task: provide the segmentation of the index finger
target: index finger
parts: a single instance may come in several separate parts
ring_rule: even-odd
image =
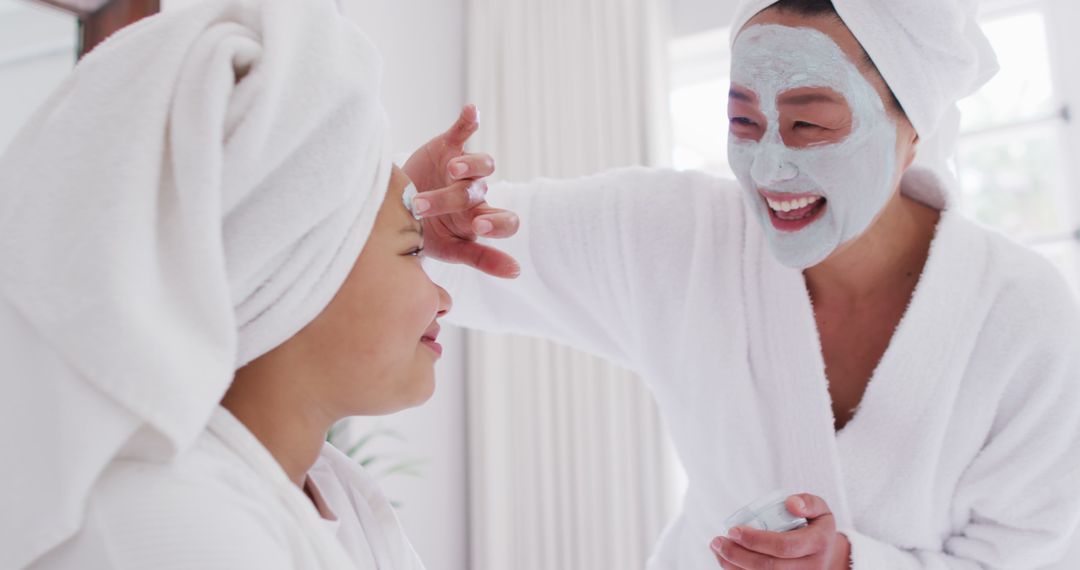
[[[416,214],[424,218],[429,218],[447,214],[452,214],[468,210],[484,203],[487,192],[487,183],[483,180],[466,180],[452,185],[446,188],[422,192],[413,199],[413,209]]]
[[[463,108],[456,122],[445,134],[447,144],[462,149],[468,140],[479,128],[479,114],[475,105],[469,104]]]

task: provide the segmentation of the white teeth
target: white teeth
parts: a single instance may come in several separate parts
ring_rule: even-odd
[[[765,198],[770,208],[779,212],[789,212],[795,210],[803,209],[818,202],[822,197],[816,196],[807,196],[799,199],[784,201],[779,201],[768,198]]]

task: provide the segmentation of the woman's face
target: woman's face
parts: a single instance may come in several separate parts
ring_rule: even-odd
[[[385,199],[379,211],[369,238],[344,284],[323,312],[299,333],[276,350],[286,350],[291,366],[301,370],[304,377],[294,379],[305,384],[332,416],[389,414],[425,402],[434,392],[434,366],[443,351],[436,341],[439,331],[438,319],[451,309],[451,300],[447,292],[430,280],[421,265],[423,242],[422,227],[405,208],[402,196],[409,181],[406,175],[395,167]]]
[[[804,269],[822,262],[843,245],[857,239],[871,225],[897,191],[900,178],[914,158],[916,139],[912,126],[894,106],[886,83],[866,61],[861,46],[844,24],[837,19],[802,16],[769,9],[752,19],[740,33],[733,48],[732,85],[728,103],[730,124],[729,157],[734,172],[750,198],[749,203],[762,224],[774,255],[787,266]]]

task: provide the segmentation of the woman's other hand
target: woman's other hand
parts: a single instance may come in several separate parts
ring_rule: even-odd
[[[788,497],[786,504],[792,514],[806,518],[810,525],[800,529],[784,533],[778,533],[740,527],[731,530],[727,537],[718,537],[710,545],[721,567],[727,570],[847,570],[850,566],[850,545],[845,535],[837,532],[835,520],[828,505],[822,498],[807,493]]]

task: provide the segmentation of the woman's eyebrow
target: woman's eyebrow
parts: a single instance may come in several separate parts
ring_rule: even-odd
[[[741,91],[732,88],[729,92],[729,98],[749,103],[756,103],[756,97],[754,97]]]
[[[843,104],[835,95],[823,93],[805,93],[803,94],[795,94],[780,97],[778,103],[782,105],[804,105],[814,103],[820,103]]]

